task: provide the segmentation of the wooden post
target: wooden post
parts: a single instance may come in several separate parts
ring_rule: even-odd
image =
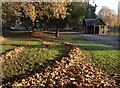
[[[92,31],[93,27],[91,27],[91,33],[92,35]]]
[[[107,26],[104,26],[104,34],[107,34]]]
[[[85,27],[86,29],[86,35],[87,33],[87,26]]]
[[[102,26],[102,34],[104,34],[105,30],[104,31],[104,26]]]
[[[99,29],[100,34],[99,32],[100,36],[102,33],[102,26],[100,24],[100,31]]]
[[[100,36],[102,33],[102,27],[101,25],[99,30],[100,34],[99,32]]]
[[[94,35],[95,33],[95,27],[97,26],[94,26]]]
[[[99,34],[101,34],[101,26],[99,26]]]

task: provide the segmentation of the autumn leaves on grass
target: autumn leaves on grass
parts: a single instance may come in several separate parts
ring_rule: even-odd
[[[49,40],[55,38],[55,36],[54,36],[51,34],[52,35],[41,32],[34,31],[34,33],[33,31],[31,35],[34,37],[41,38],[42,39]]]
[[[17,47],[13,49],[8,52],[4,52],[6,53],[4,54],[0,57],[0,61],[2,61],[2,62],[6,60],[17,58],[22,51],[24,50],[25,46],[30,45],[30,41],[26,40],[28,41],[25,41],[25,44],[21,46]]]
[[[116,86],[115,81],[108,78],[107,75],[104,74],[100,71],[97,68],[93,67],[91,63],[85,64],[83,61],[84,58],[85,60],[84,52],[80,48],[73,46],[72,45],[70,52],[64,57],[59,61],[56,61],[52,63],[48,66],[43,69],[40,73],[37,73],[31,76],[24,79],[18,81],[14,81],[13,86],[40,86],[44,88],[61,88],[59,87],[66,88],[72,88],[89,87],[114,87]]]
[[[17,80],[19,81],[14,81],[14,83],[10,83],[6,84],[3,85],[16,86],[39,86],[45,88],[58,88],[63,87],[68,88],[72,87],[70,88],[90,87],[116,87],[116,85],[115,81],[111,79],[106,75],[104,74],[98,69],[93,66],[92,63],[86,63],[84,62],[85,56],[85,52],[83,50],[76,46],[71,43],[65,42],[56,42],[58,43],[65,44],[63,45],[69,46],[70,50],[68,54],[60,59],[59,61],[54,61],[48,65],[47,63],[43,69],[38,73],[38,72],[28,77],[20,79]],[[55,47],[52,43],[44,41],[43,43],[42,41],[42,47],[44,47],[46,49],[50,49]],[[30,41],[27,40],[24,47],[30,46],[31,45]],[[21,51],[25,49],[23,48],[17,48],[17,50],[12,50],[15,51],[20,51],[17,53],[23,52]],[[48,35],[49,36],[48,34],[44,35],[45,34],[39,36],[44,36],[44,37]]]

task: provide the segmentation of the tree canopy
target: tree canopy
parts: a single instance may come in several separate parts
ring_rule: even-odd
[[[58,20],[59,18],[62,19],[60,18],[64,19],[67,15],[68,14],[66,10],[67,10],[66,6],[71,3],[67,2],[5,2],[4,4],[3,2],[2,9],[3,7],[3,12],[8,13],[12,15],[23,17],[28,17],[34,22],[36,18],[37,17],[41,18],[42,20],[44,16],[47,16],[48,18],[53,17],[57,18]]]
[[[37,18],[41,20],[42,20],[46,19],[46,21],[48,21],[47,19],[51,19],[49,20],[53,19],[51,20],[55,19],[53,20],[59,21],[65,19],[67,15],[69,15],[69,13],[67,11],[68,8],[66,7],[71,4],[70,3],[70,2],[4,2],[2,6],[3,12],[10,15],[17,16],[21,17],[28,18],[33,22],[33,27],[36,19]],[[46,23],[45,21],[43,22]],[[60,22],[56,22],[58,23]],[[57,26],[59,26],[58,24]]]
[[[3,2],[2,5],[3,14],[4,12],[6,16],[7,14],[9,18],[11,16],[17,17],[26,18],[30,20],[33,24],[33,30],[35,25],[36,25],[36,21],[38,21],[38,20],[46,27],[52,27],[56,28],[56,30],[58,30],[56,33],[59,31],[58,29],[67,26],[65,25],[69,25],[69,27],[76,28],[76,27],[80,27],[82,24],[83,19],[86,18],[91,18],[93,13],[95,12],[91,5],[89,4],[84,3],[80,2]],[[87,7],[89,6],[90,8]]]
[[[103,6],[99,12],[99,16],[107,23],[108,23],[108,26],[113,27],[117,25],[117,15],[114,10],[112,10],[109,8],[105,6]]]
[[[82,25],[82,21],[85,17],[85,12],[87,9],[87,4],[86,4],[79,2],[73,2],[73,4],[72,2],[70,7],[71,9],[70,14],[67,18],[68,20],[68,24],[69,26],[74,28],[78,26],[81,26]]]

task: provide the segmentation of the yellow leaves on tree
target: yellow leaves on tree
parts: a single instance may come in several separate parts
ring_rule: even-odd
[[[65,8],[66,4],[64,1],[63,3],[59,2],[54,4],[53,5],[51,9],[52,12],[53,10],[53,16],[58,19],[61,18],[65,19],[63,18],[65,18],[67,14],[66,7]]]
[[[112,27],[116,25],[117,20],[117,16],[114,10],[112,10],[105,6],[103,6],[99,13],[99,15],[108,25]]]
[[[71,3],[69,2],[9,2],[7,3],[3,3],[3,7],[5,8],[4,11],[7,12],[8,12],[13,15],[19,16],[23,15],[25,16],[21,16],[23,17],[26,16],[24,17],[28,17],[34,22],[37,16],[38,17],[41,19],[45,16],[50,17],[54,17],[58,19],[62,19],[60,18],[64,19],[65,18],[67,14],[67,10],[66,6]]]
[[[33,4],[26,2],[28,3],[22,3],[22,6],[24,10],[24,12],[26,16],[26,17],[30,17],[30,19],[34,22],[36,18],[37,14],[36,13],[35,6]]]

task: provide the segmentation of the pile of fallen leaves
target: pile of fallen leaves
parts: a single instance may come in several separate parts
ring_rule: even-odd
[[[42,42],[43,46],[44,47],[50,49],[51,48],[55,48],[55,46],[54,45],[50,43],[45,41],[46,42]]]
[[[7,52],[0,57],[0,61],[2,61],[10,59],[17,58],[19,53],[21,53],[24,49],[26,47],[23,46],[21,46],[16,48],[12,50],[11,50],[8,52]]]
[[[54,37],[51,33],[51,35],[46,33],[35,31],[34,32],[33,31],[31,35],[35,37],[37,37],[43,39],[47,39],[47,40],[55,38],[55,35]]]
[[[45,69],[44,67],[40,73],[37,73],[24,79],[16,81],[15,80],[13,84],[9,83],[5,85],[14,86],[39,86],[43,88],[73,88],[90,87],[116,87],[116,85],[115,81],[109,78],[108,77],[108,76],[104,74],[99,70],[93,66],[92,65],[91,63],[84,63],[83,59],[85,59],[84,51],[83,51],[79,48],[71,45],[71,49],[72,48],[68,54],[60,60],[58,61],[54,61],[48,64],[46,62]]]
[[[7,39],[1,36],[0,37],[0,41],[3,41]]]

